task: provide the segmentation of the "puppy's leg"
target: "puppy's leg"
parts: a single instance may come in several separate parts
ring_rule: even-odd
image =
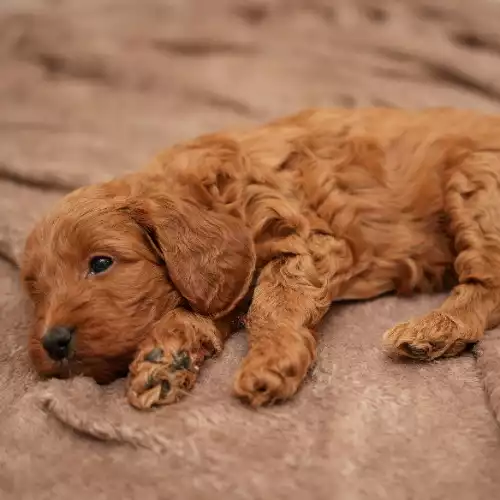
[[[490,289],[478,284],[470,284],[457,285],[451,295],[440,308],[422,317],[398,325],[387,332],[384,337],[384,341],[387,347],[395,349],[398,354],[417,359],[429,360],[444,356],[454,356],[464,350],[468,344],[477,342],[482,336],[486,328],[497,323],[498,317],[498,306],[500,302],[500,289]]]
[[[139,409],[145,409],[157,405],[169,404],[177,401],[192,388],[195,382],[201,365],[206,358],[220,352],[225,338],[228,332],[221,325],[217,325],[211,320],[199,315],[181,309],[177,309],[169,313],[156,324],[153,331],[140,346],[136,356],[130,367],[128,390],[128,399],[133,406]]]
[[[384,338],[386,345],[403,355],[419,359],[434,359],[441,356],[452,356],[458,354],[469,344],[478,341],[486,329],[496,326],[500,321],[500,155],[494,152],[483,152],[470,155],[462,164],[454,168],[445,187],[445,209],[450,220],[450,228],[455,240],[457,255],[455,267],[460,283],[440,308],[421,318],[401,324],[388,331]]]
[[[319,280],[311,257],[307,255],[285,257],[273,261],[266,266],[261,273],[247,318],[247,325],[249,336],[249,351],[235,379],[234,388],[235,394],[255,407],[272,402],[289,398],[295,394],[314,360],[316,355],[316,338],[311,328],[317,323],[328,308],[330,301],[326,281]]]

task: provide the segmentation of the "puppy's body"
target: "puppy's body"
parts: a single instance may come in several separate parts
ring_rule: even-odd
[[[41,373],[80,372],[108,380],[136,357],[131,366],[130,401],[140,408],[175,400],[183,388],[190,388],[205,354],[219,350],[239,305],[254,279],[256,283],[247,321],[251,348],[234,384],[236,393],[256,405],[293,396],[315,357],[315,327],[333,300],[370,298],[393,290],[404,293],[441,289],[446,272],[454,269],[460,284],[440,310],[387,332],[386,342],[403,354],[423,359],[455,354],[480,337],[485,328],[497,322],[500,279],[500,118],[455,110],[408,111],[371,109],[354,111],[338,110],[308,111],[254,130],[210,135],[170,148],[143,170],[103,185],[84,188],[70,195],[35,229],[27,244],[24,272],[30,290],[44,288],[36,301],[39,319],[32,338],[32,357]],[[70,324],[76,331],[68,361],[55,364],[40,347],[40,340],[54,324]],[[91,279],[83,271],[91,255],[112,255],[116,268]],[[172,369],[179,354],[187,352],[188,369]],[[87,311],[93,306],[97,316],[90,321]],[[97,297],[109,303],[95,308]],[[150,352],[162,352],[153,363]],[[124,320],[128,312],[134,312],[134,319]],[[65,255],[65,264],[53,256]],[[115,316],[121,327],[111,324]]]

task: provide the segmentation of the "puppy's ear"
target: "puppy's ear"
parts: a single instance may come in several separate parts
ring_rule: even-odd
[[[245,225],[233,217],[203,210],[192,202],[173,200],[169,196],[155,195],[154,197],[130,203],[128,209],[132,217],[147,234],[166,265],[170,278],[175,286],[196,312],[216,318],[222,316],[231,310],[243,297],[248,291],[254,270],[256,258],[252,238]]]

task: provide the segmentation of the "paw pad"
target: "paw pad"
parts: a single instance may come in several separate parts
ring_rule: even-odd
[[[171,389],[171,385],[169,381],[167,380],[163,380],[161,383],[161,390],[160,397],[163,398],[167,396]]]
[[[429,353],[429,349],[425,348],[426,347],[417,346],[410,343],[404,343],[400,346],[402,350],[404,350],[409,356],[414,357],[420,359],[424,359],[428,357]]]
[[[191,366],[191,359],[189,355],[186,351],[182,351],[173,355],[173,360],[170,366],[172,370],[176,371],[189,369]]]
[[[145,361],[148,361],[154,363],[160,363],[164,356],[164,352],[162,348],[156,347],[147,354],[144,358]]]
[[[144,389],[147,390],[148,390],[156,386],[157,383],[153,375],[154,374],[149,374],[145,383],[144,384]]]

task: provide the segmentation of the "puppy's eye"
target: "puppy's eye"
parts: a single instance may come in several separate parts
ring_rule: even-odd
[[[89,266],[89,270],[90,274],[99,274],[104,272],[108,270],[113,264],[113,260],[111,257],[103,256],[96,256],[90,259]]]

